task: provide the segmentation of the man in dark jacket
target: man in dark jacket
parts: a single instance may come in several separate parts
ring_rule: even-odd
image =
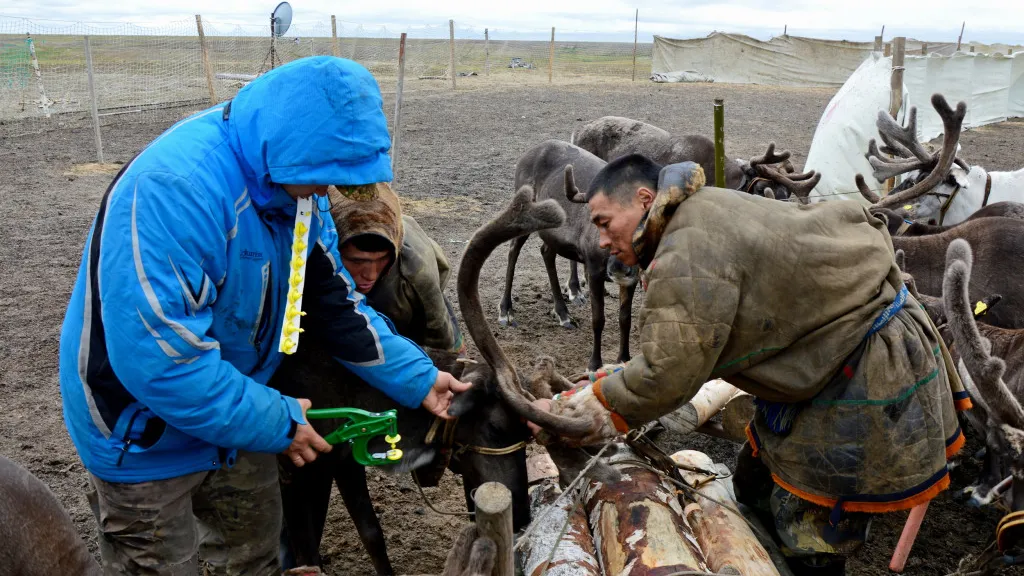
[[[338,242],[342,263],[355,282],[356,290],[365,295],[375,310],[394,324],[397,333],[424,347],[461,353],[466,347],[452,306],[443,293],[450,274],[450,266],[440,246],[429,237],[412,217],[402,214],[399,199],[385,182],[359,187],[332,187],[329,191],[330,212],[339,236]],[[320,565],[319,549],[328,508],[332,478],[342,494],[349,498],[346,487],[347,475],[363,473],[347,454],[332,453],[323,456],[310,466],[298,468],[283,460],[281,483],[285,522],[282,544],[285,567],[292,565]],[[322,395],[321,391],[303,388],[304,382],[291,381],[284,385],[299,387],[302,395],[315,399]],[[339,379],[359,379],[356,375],[340,368],[335,375]],[[302,363],[302,356],[293,360]]]
[[[317,295],[301,305],[324,326],[319,344],[328,348],[344,367],[406,407],[423,406],[444,417],[453,392],[467,387],[436,367],[419,347],[397,335],[366,302],[340,263],[333,221],[324,218],[327,185],[357,186],[390,181],[389,137],[377,83],[365,68],[341,58],[317,57],[297,60],[260,76],[229,101],[189,117],[168,129],[121,170],[104,196],[88,237],[61,335],[60,378],[66,426],[91,479],[90,501],[100,529],[99,547],[107,574],[196,574],[198,550],[216,573],[276,575],[281,517],[275,454],[283,453],[298,467],[331,449],[304,419],[310,401],[286,396],[265,385],[283,360],[286,306],[303,271],[309,274],[306,288]],[[314,198],[309,224],[296,225],[298,199]]]

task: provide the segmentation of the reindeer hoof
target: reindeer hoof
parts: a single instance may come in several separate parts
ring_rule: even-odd
[[[587,301],[587,297],[585,293],[581,291],[574,294],[570,291],[568,294],[568,298],[570,303],[577,306],[583,306]]]
[[[498,322],[500,326],[511,327],[517,327],[518,325],[513,316],[511,312],[505,314],[499,314]]]
[[[574,329],[579,328],[575,321],[571,316],[567,315],[564,317],[559,316],[558,312],[553,309],[552,314],[556,320],[563,328],[570,329]]]

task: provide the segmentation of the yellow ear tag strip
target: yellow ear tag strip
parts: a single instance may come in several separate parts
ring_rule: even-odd
[[[313,207],[313,201],[312,197],[297,199],[297,207],[292,244],[290,267],[292,271],[288,283],[289,287],[283,325],[280,339],[279,350],[286,354],[292,354],[297,351],[299,337],[303,330],[300,326],[301,317],[307,314],[301,310],[302,302],[302,293],[305,279],[306,249],[308,245]]]
[[[903,209],[908,211],[911,210],[912,210],[913,206],[909,204],[903,206]]]
[[[974,316],[976,317],[982,314],[987,310],[988,306],[982,301],[978,301],[974,309]]]

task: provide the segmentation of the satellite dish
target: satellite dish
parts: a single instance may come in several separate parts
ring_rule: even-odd
[[[275,37],[281,37],[289,29],[292,19],[292,9],[289,3],[285,1],[280,3],[274,10],[272,14],[272,32]]]

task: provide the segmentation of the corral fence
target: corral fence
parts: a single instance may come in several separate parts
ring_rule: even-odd
[[[231,98],[249,80],[276,65],[307,56],[332,54],[357,61],[372,72],[386,96],[394,97],[398,85],[400,48],[404,45],[404,91],[578,83],[592,81],[646,81],[651,69],[651,43],[583,42],[561,39],[553,27],[548,41],[519,40],[516,32],[461,26],[451,21],[434,26],[411,27],[403,33],[380,26],[369,26],[332,19],[328,22],[296,23],[272,44],[268,27],[240,26],[197,17],[154,28],[129,24],[92,24],[0,17],[0,137],[83,125],[94,114],[98,126],[137,120],[154,109],[204,106]]]

